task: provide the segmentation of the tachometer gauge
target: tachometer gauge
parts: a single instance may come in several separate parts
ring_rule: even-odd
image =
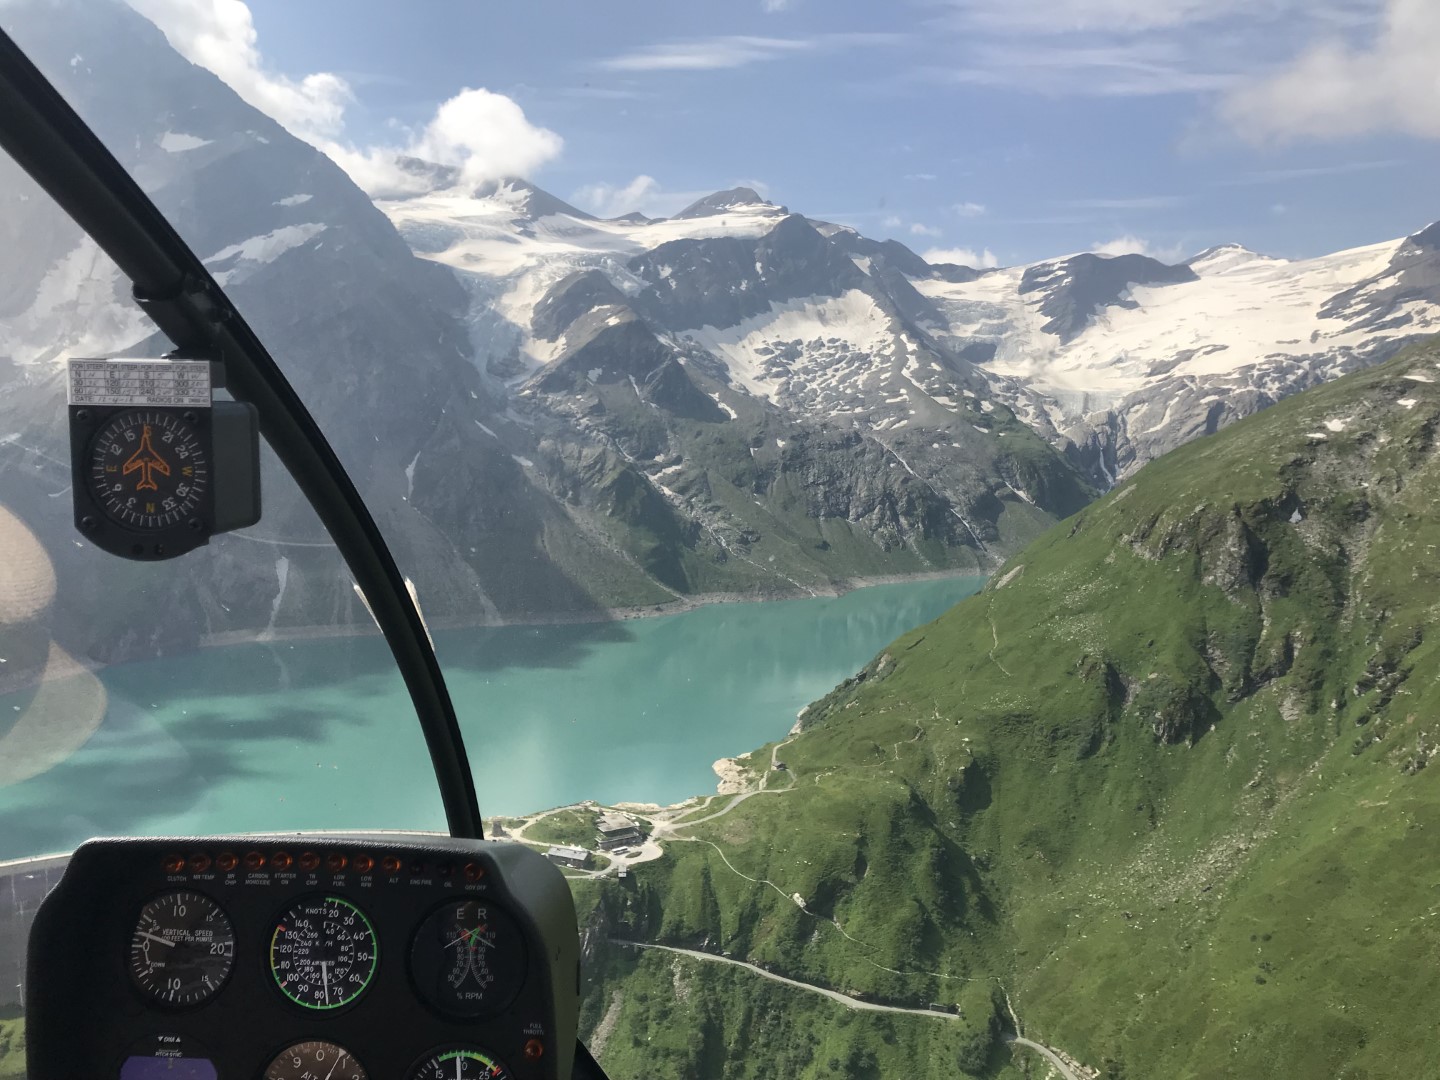
[[[440,1051],[428,1056],[413,1067],[408,1075],[408,1080],[510,1080],[512,1074],[505,1065],[482,1050],[462,1047]]]
[[[173,891],[154,898],[142,908],[132,932],[129,951],[129,969],[136,986],[158,1004],[181,1007],[199,1004],[213,997],[225,983],[234,965],[235,939],[232,924],[218,903],[199,893],[190,891]]]
[[[183,527],[190,521],[198,532],[208,521],[211,480],[207,442],[187,416],[197,414],[165,409],[136,409],[117,412],[97,432],[91,445],[88,479],[91,495],[106,515],[121,526],[137,532],[150,533]]]
[[[366,1072],[348,1051],[332,1043],[315,1040],[295,1044],[278,1054],[265,1071],[264,1080],[367,1080]]]
[[[378,944],[373,925],[360,909],[341,897],[316,895],[297,902],[277,920],[271,938],[269,964],[274,981],[283,994],[296,1004],[315,1010],[337,1009],[354,1001],[369,987],[378,965]]]
[[[520,928],[508,913],[496,905],[478,900],[450,901],[435,911],[420,925],[411,947],[411,969],[416,986],[423,998],[440,1011],[454,1017],[469,1018],[500,1011],[511,1003],[522,987],[526,969],[525,942]]]

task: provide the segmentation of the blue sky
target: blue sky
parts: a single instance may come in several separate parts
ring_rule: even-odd
[[[130,0],[164,27],[175,43],[294,129],[308,126],[357,176],[397,147],[465,161],[473,173],[521,170],[539,185],[592,211],[669,213],[699,194],[744,182],[793,209],[901,240],[917,250],[962,249],[1009,264],[1081,249],[1141,250],[1176,258],[1227,240],[1288,257],[1305,256],[1404,235],[1440,217],[1440,90],[1432,58],[1440,54],[1440,2],[1424,0],[727,0],[430,0],[414,4],[360,0],[249,0],[247,28],[239,0]],[[218,25],[220,44],[199,35],[209,20]],[[227,33],[243,59],[221,55]]]

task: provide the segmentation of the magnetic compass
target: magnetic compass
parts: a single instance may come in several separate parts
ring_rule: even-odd
[[[73,496],[76,526],[88,539],[107,552],[135,560],[166,560],[208,543],[212,535],[256,523],[260,515],[257,413],[249,404],[212,400],[211,365],[204,361],[162,360],[74,360],[69,363],[69,406]]]
[[[133,409],[114,413],[100,428],[91,443],[88,477],[91,496],[107,517],[117,524],[136,531],[153,532],[184,526],[200,532],[212,516],[211,503],[213,485],[208,433],[201,430],[197,410]]]

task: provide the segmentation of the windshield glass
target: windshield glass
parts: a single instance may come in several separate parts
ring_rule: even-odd
[[[488,836],[540,849],[570,877],[586,943],[581,1033],[612,1077],[1183,1076],[1422,1076],[1436,1066],[1412,1007],[1379,985],[1433,988],[1430,886],[1412,873],[1440,828],[1433,635],[1440,248],[1431,176],[1440,165],[1433,66],[1440,22],[1416,0],[1355,4],[926,0],[887,5],[750,0],[734,5],[436,5],[425,14],[366,0],[0,0],[0,22],[119,159],[235,302],[313,414],[381,527],[442,666],[469,753]],[[160,357],[172,347],[131,300],[129,281],[14,163],[0,155],[0,1080],[19,1074],[25,927],[67,853],[90,835],[444,828],[445,817],[411,698],[334,542],[270,448],[262,445],[262,516],[175,560],[148,564],[105,555],[76,527],[65,370],[73,357]]]

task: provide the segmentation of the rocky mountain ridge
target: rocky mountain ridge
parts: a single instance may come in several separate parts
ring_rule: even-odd
[[[1102,490],[1167,450],[1267,406],[1297,390],[1377,362],[1440,328],[1440,273],[1434,225],[1407,238],[1313,259],[1288,261],[1225,244],[1172,267],[1146,255],[1081,253],[1006,270],[933,265],[895,240],[875,241],[848,227],[795,215],[746,188],[716,193],[669,220],[628,216],[607,221],[544,208],[517,194],[534,186],[517,180],[472,193],[454,189],[380,204],[419,252],[451,266],[476,294],[475,320],[488,334],[490,370],[515,387],[555,358],[554,338],[535,340],[530,324],[537,306],[564,277],[585,268],[602,274],[656,330],[703,347],[740,391],[811,419],[821,417],[877,436],[965,418],[965,392],[984,407],[1009,409]],[[925,461],[917,470],[944,485],[943,468]],[[887,375],[896,344],[914,355]],[[784,265],[766,265],[776,250],[785,252]]]

